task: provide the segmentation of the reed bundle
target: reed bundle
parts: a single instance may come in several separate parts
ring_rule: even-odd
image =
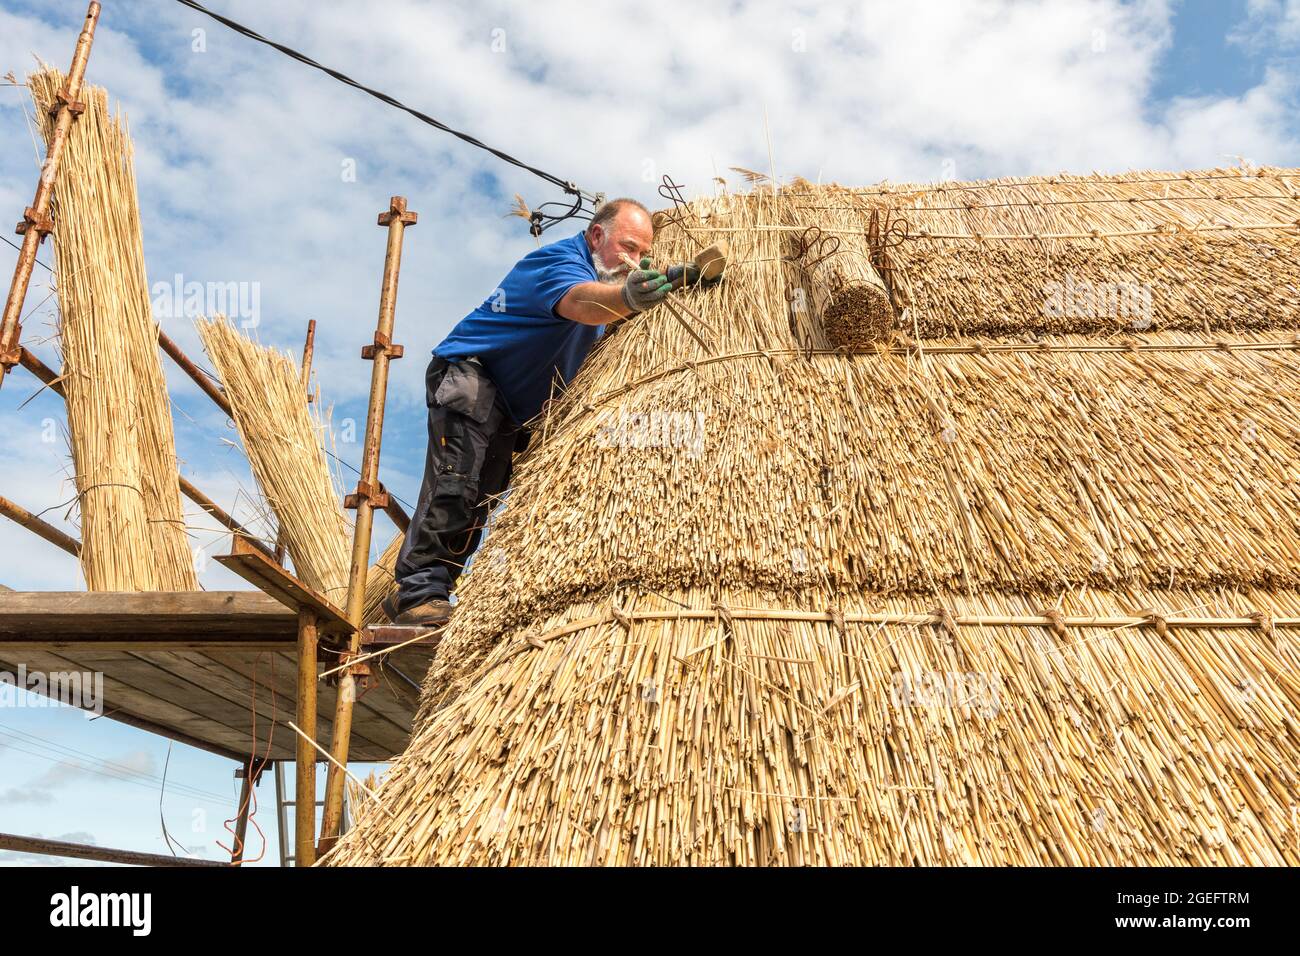
[[[875,264],[867,227],[857,236],[842,230],[835,234],[824,231],[822,226],[793,210],[786,210],[784,220],[787,224],[783,255],[790,293],[790,328],[795,340],[808,348],[864,348],[888,339],[896,324],[897,317],[886,286]]]
[[[86,86],[80,94],[86,110],[72,126],[53,194],[55,270],[60,314],[59,335],[71,447],[80,514],[82,571],[90,591],[194,590],[197,586],[193,558],[183,518],[170,405],[151,311],[133,166],[133,150],[124,116],[110,114],[104,89]],[[49,112],[65,82],[59,71],[43,70],[28,79],[43,134],[49,140],[55,123]]]
[[[298,365],[285,353],[258,345],[239,333],[223,316],[196,321],[206,352],[214,363],[234,413],[235,423],[258,485],[277,518],[282,538],[298,577],[342,608],[346,602],[352,532],[327,462],[323,442],[324,424],[313,415],[305,398]]]
[[[916,186],[875,193],[797,185],[696,201],[656,236],[656,258],[675,262],[724,237],[733,263],[719,288],[679,294],[673,308],[708,336],[702,345],[663,307],[626,322],[603,342],[539,427],[507,503],[460,589],[460,603],[430,671],[411,743],[379,790],[388,814],[368,807],[324,864],[1075,864],[1300,863],[1293,799],[1300,763],[1300,627],[1300,428],[1296,306],[1236,325],[1225,313],[1194,324],[1106,336],[1091,318],[1072,316],[1028,341],[1023,316],[984,306],[1043,300],[1032,269],[981,282],[977,261],[927,256],[928,238],[857,250],[890,289],[894,328],[862,352],[835,352],[820,321],[826,296],[793,322],[790,305],[814,268],[790,235],[841,226],[801,206],[840,206],[845,193],[895,209],[942,202]],[[1210,198],[1150,213],[1134,202],[987,210],[987,229],[1130,232],[1159,218],[1221,215],[1243,225],[1300,215],[1297,200],[1230,203]],[[1170,281],[1258,260],[1276,283],[1295,281],[1272,263],[1295,252],[1292,236],[1244,230],[1232,240],[1187,235],[1093,240]],[[1005,196],[1103,198],[1145,192],[1156,173],[1008,184]],[[1258,278],[1218,281],[1184,294],[1229,303]],[[951,184],[952,189],[1000,196],[998,183]],[[1083,627],[1080,616],[1121,622]]]

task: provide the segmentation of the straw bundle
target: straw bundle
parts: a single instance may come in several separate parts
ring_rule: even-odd
[[[355,780],[351,777],[345,777],[344,782],[345,798],[348,806],[355,807],[369,798],[365,790],[374,790],[377,786],[377,781],[374,771],[370,771],[364,781]]]
[[[53,194],[54,241],[57,285],[61,319],[59,329],[70,438],[81,519],[81,565],[89,591],[192,590],[198,586],[182,512],[170,408],[148,291],[130,140],[124,117],[110,115],[104,89],[87,86],[80,95],[87,109],[72,127]],[[50,139],[54,122],[49,112],[64,81],[58,71],[46,70],[28,78],[44,137]]]
[[[258,484],[278,520],[281,535],[298,577],[340,606],[345,605],[350,559],[351,530],[341,508],[340,496],[332,479],[322,443],[323,426],[310,411],[304,395],[298,366],[284,353],[260,346],[240,334],[224,317],[201,319],[195,323],[234,410],[235,422]]]
[[[941,240],[962,255],[928,256],[926,237],[892,241],[881,277],[899,310],[892,338],[853,355],[800,340],[790,322],[791,284],[807,280],[788,243],[817,206],[839,206],[847,190],[802,186],[699,201],[656,238],[656,257],[674,262],[723,237],[731,244],[729,276],[716,290],[682,293],[676,308],[710,334],[706,350],[663,308],[628,321],[590,360],[540,428],[508,501],[460,590],[460,603],[430,672],[410,748],[393,766],[378,796],[396,819],[369,807],[324,864],[1003,864],[1300,863],[1292,806],[1300,761],[1300,491],[1300,373],[1294,360],[1300,319],[1275,287],[1265,291],[1278,309],[1237,326],[1224,314],[1153,332],[1103,336],[1094,316],[1057,315],[1052,335],[1025,339],[1025,315],[993,313],[990,304],[1042,302],[1033,271],[973,282],[990,242],[1017,243],[1026,262],[1051,250],[1022,240]],[[1236,301],[1240,287],[1295,281],[1276,261],[1293,255],[1296,200],[1179,199],[1174,190],[1155,214],[1125,202],[987,209],[989,233],[1078,231],[1135,232],[1157,220],[1231,221],[1240,232],[1208,243],[1200,233],[1093,238],[1147,278],[1218,275],[1208,287],[1179,293],[1206,306]],[[945,184],[952,191],[1083,201],[1146,191],[1150,173],[1009,184]],[[868,198],[885,210],[943,203],[917,186]],[[1295,170],[1261,170],[1275,191],[1288,190]],[[1246,262],[1268,270],[1271,280],[1227,274]],[[1219,196],[1255,189],[1234,180]]]
[[[852,350],[866,348],[887,339],[896,326],[896,315],[886,286],[872,263],[872,250],[866,234],[830,233],[793,211],[787,211],[784,221],[792,231],[786,233],[785,258],[788,263],[787,277],[791,290],[791,330],[797,340],[812,348],[838,347]]]

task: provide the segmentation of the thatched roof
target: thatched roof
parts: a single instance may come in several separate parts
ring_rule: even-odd
[[[1300,171],[1268,168],[849,189],[803,184],[699,201],[660,228],[656,256],[669,262],[725,237],[733,262],[722,286],[676,300],[702,346],[666,306],[625,323],[607,338],[548,417],[461,592],[461,604],[427,681],[421,721],[379,794],[391,814],[367,811],[328,863],[1006,863],[1300,862],[1293,812],[1300,738],[1296,670],[1300,597],[1300,371],[1297,367]]]

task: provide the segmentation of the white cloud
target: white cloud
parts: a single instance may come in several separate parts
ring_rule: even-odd
[[[1211,162],[1221,165],[1235,165],[1241,160],[1258,165],[1277,163],[1279,148],[1279,131],[1284,130],[1293,109],[1287,105],[1296,95],[1296,78],[1274,68],[1267,71],[1265,81],[1240,97],[1176,99],[1171,103],[1168,114],[1169,150],[1179,166]]]
[[[145,750],[134,750],[111,759],[60,760],[20,786],[11,787],[0,793],[0,803],[11,804],[53,802],[56,798],[56,792],[72,786],[83,785],[98,786],[103,779],[138,782],[156,777],[157,763],[153,755]]]
[[[1248,0],[1247,5],[1248,18],[1233,32],[1232,39],[1246,45],[1248,49],[1258,50],[1276,46],[1286,46],[1300,41],[1300,0]]]

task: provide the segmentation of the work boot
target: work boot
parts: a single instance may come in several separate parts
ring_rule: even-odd
[[[448,600],[437,599],[431,600],[399,613],[395,609],[395,595],[384,599],[382,609],[391,623],[398,626],[434,627],[447,623],[452,609]]]

